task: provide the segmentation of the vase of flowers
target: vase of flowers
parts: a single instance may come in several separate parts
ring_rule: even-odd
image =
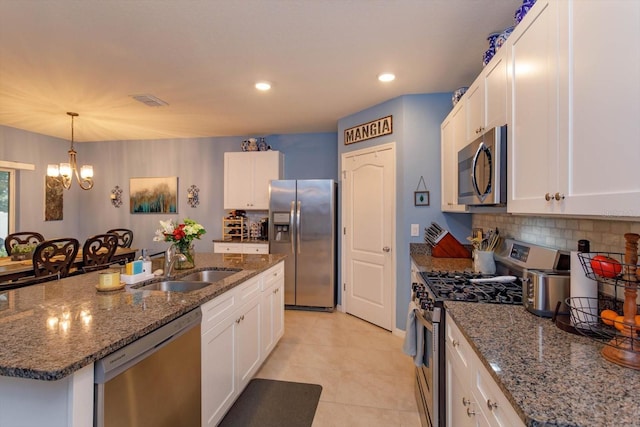
[[[200,239],[206,232],[202,225],[186,217],[182,223],[178,223],[172,220],[166,221],[160,221],[161,228],[156,231],[153,241],[163,241],[172,242],[175,249],[175,254],[183,254],[185,259],[184,262],[177,258],[174,268],[179,270],[184,269],[195,268],[195,252],[193,243],[194,239]]]

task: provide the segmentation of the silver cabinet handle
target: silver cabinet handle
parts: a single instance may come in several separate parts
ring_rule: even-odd
[[[468,399],[464,397],[462,397],[462,402],[463,406],[469,406],[471,403],[472,402]]]
[[[550,193],[546,193],[545,196],[544,195],[546,201],[550,201],[551,199],[552,198]]]
[[[489,409],[489,410],[493,411],[494,408],[495,410],[498,406],[497,402],[492,402],[489,398],[487,401],[487,405]]]
[[[559,193],[555,193],[554,198],[557,201],[563,200],[565,197],[562,193],[562,195]]]
[[[473,416],[475,416],[476,412],[472,410],[469,408],[467,408],[467,414],[470,419]]]
[[[390,247],[386,246],[381,249],[385,252],[388,252],[386,253],[390,252],[391,248],[390,250]]]
[[[452,342],[452,346],[454,347],[458,347],[460,343],[457,340],[453,339]]]

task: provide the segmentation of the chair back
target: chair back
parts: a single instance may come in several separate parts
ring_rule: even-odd
[[[12,255],[13,246],[20,244],[28,244],[37,245],[45,240],[42,234],[35,232],[15,232],[7,235],[4,242],[5,248],[8,255]]]
[[[122,248],[130,248],[132,243],[133,238],[133,234],[132,230],[121,228],[116,229],[112,229],[107,231],[108,234],[115,234],[118,239],[118,246]]]
[[[99,234],[88,238],[84,243],[82,253],[83,267],[96,266],[103,266],[106,268],[111,261],[118,246],[118,237],[114,234]]]
[[[61,239],[46,240],[40,243],[34,251],[33,258],[33,263],[34,273],[36,277],[60,274],[60,277],[66,277],[77,255],[80,245],[78,240],[73,238],[59,238]]]

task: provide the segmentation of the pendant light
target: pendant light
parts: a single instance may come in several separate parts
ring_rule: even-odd
[[[79,186],[84,190],[88,190],[92,188],[94,184],[93,179],[93,167],[90,165],[83,165],[78,172],[77,160],[76,157],[77,153],[74,149],[74,119],[80,115],[74,112],[66,112],[71,118],[71,145],[68,152],[69,156],[69,163],[51,164],[47,165],[47,175],[53,177],[60,177],[63,185],[65,189],[70,189],[73,176],[74,175]]]

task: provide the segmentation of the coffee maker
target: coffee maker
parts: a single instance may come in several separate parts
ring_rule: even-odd
[[[268,240],[269,225],[269,221],[268,217],[264,217],[259,220],[260,229],[260,240]]]

